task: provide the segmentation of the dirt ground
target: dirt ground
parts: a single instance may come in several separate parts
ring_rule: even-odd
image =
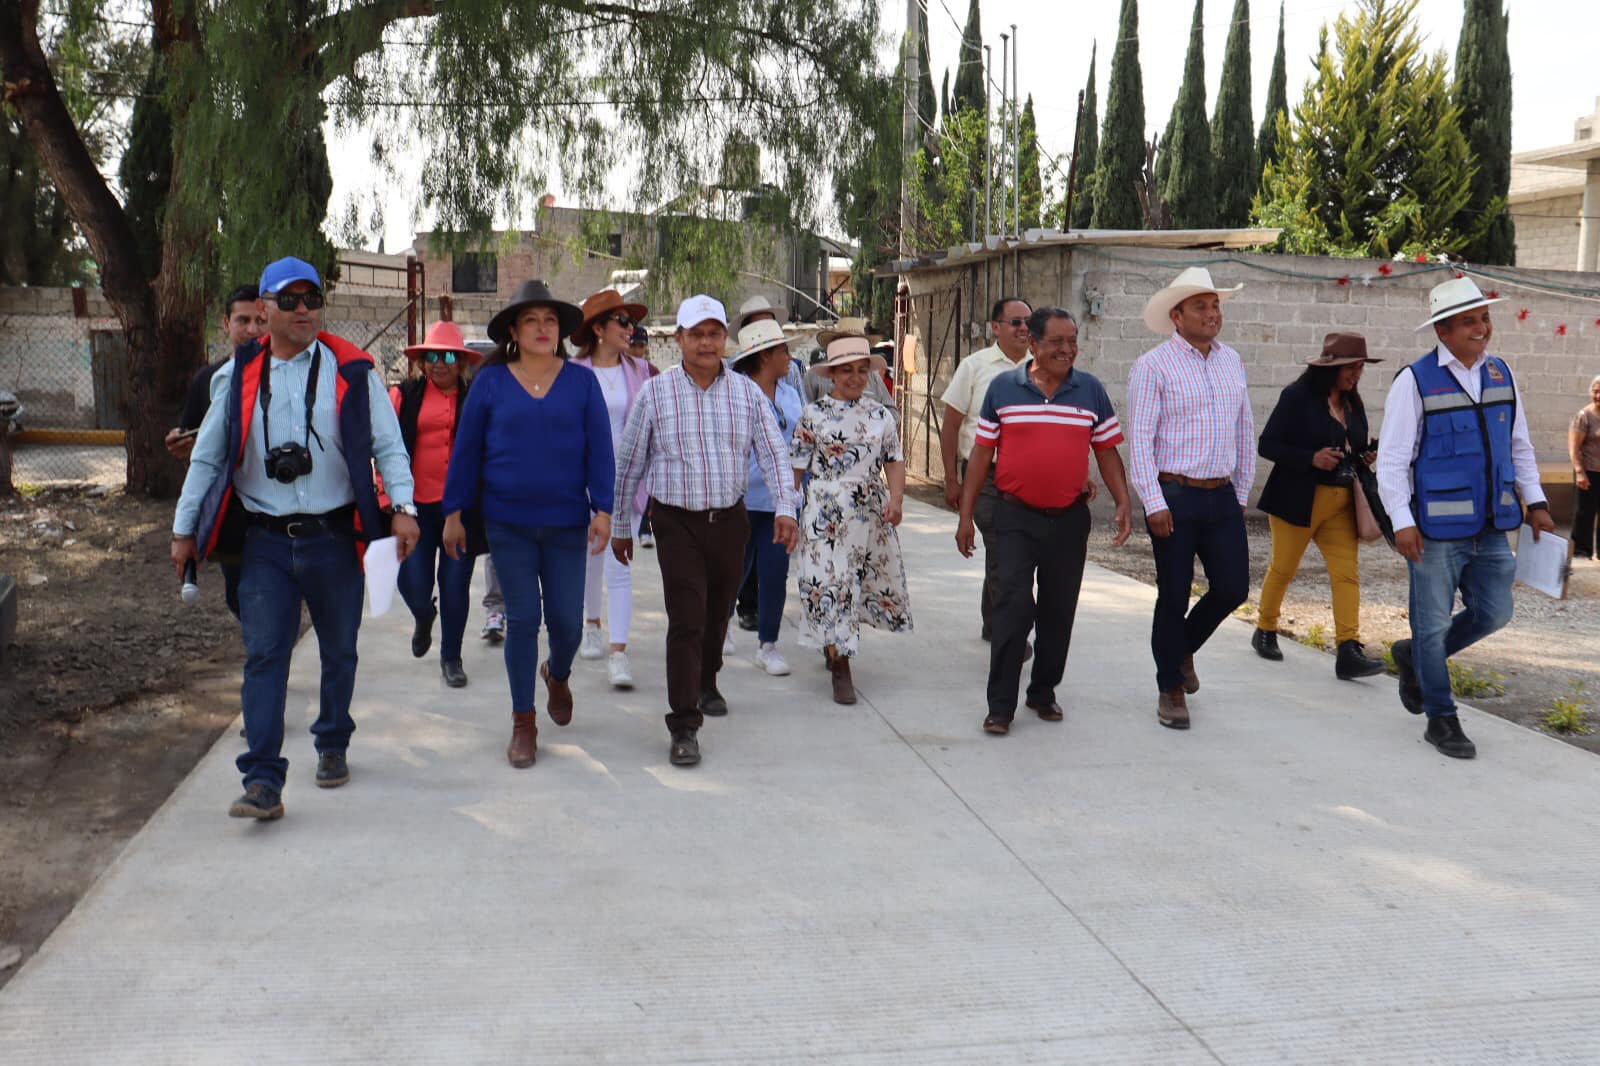
[[[17,579],[21,609],[18,633],[0,668],[0,986],[18,969],[8,958],[31,954],[236,716],[240,649],[236,625],[223,604],[220,577],[213,567],[202,574],[202,603],[184,608],[166,555],[172,505],[125,496],[119,491],[51,490],[32,498],[0,501],[0,569]],[[1520,588],[1513,623],[1459,660],[1481,675],[1501,675],[1505,694],[1466,702],[1532,728],[1576,679],[1591,702],[1600,704],[1600,565],[1575,572],[1568,601],[1558,602]],[[1382,545],[1362,549],[1363,638],[1372,650],[1407,633],[1404,562]],[[1283,638],[1307,636],[1316,625],[1332,632],[1325,573],[1316,550],[1309,550],[1284,606]],[[1153,583],[1154,569],[1146,535],[1138,531],[1124,548],[1111,547],[1111,502],[1097,500],[1090,558],[1117,572]],[[1253,601],[1213,639],[1246,641],[1270,544],[1265,519],[1255,514],[1250,521]],[[1562,738],[1600,753],[1600,734]],[[941,502],[930,485],[910,490],[929,503]],[[1367,692],[1377,679],[1352,686],[1353,693]]]

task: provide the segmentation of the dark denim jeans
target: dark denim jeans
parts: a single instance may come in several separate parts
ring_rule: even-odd
[[[486,531],[505,604],[506,624],[504,655],[514,713],[534,710],[539,657],[538,632],[542,618],[549,634],[551,675],[558,680],[567,680],[581,640],[587,527],[528,527],[486,522]]]
[[[281,790],[289,763],[281,755],[290,658],[299,636],[301,605],[304,601],[317,636],[321,663],[319,715],[311,728],[317,752],[345,751],[355,727],[350,710],[357,668],[357,641],[365,585],[352,537],[332,532],[297,539],[256,525],[247,530],[242,554],[239,593],[242,637],[246,653],[241,698],[248,748],[235,762],[247,785],[259,781]]]
[[[442,621],[440,644],[440,660],[459,660],[470,606],[470,585],[475,558],[464,553],[460,559],[451,559],[442,547],[444,517],[440,503],[417,504],[420,536],[414,549],[401,566],[398,578],[398,589],[414,617],[419,621],[432,618],[435,612],[432,600],[436,574],[438,593],[438,614]]]
[[[1160,483],[1172,517],[1173,532],[1165,538],[1152,536],[1158,591],[1152,629],[1152,650],[1156,664],[1158,688],[1164,692],[1182,685],[1184,658],[1197,652],[1225,618],[1249,597],[1249,565],[1247,536],[1241,508],[1231,486],[1205,490],[1171,482]],[[1196,556],[1204,569],[1209,588],[1193,607],[1189,607]]]
[[[1506,533],[1486,528],[1475,537],[1456,540],[1424,540],[1421,563],[1408,563],[1412,662],[1422,688],[1424,712],[1430,717],[1456,715],[1446,660],[1505,625],[1513,614],[1512,588],[1516,563]],[[1463,609],[1452,616],[1456,593],[1459,588]]]
[[[749,533],[744,555],[743,581],[748,582],[754,576],[757,587],[756,604],[758,639],[760,643],[777,643],[786,597],[790,557],[783,545],[773,542],[776,512],[748,511]]]

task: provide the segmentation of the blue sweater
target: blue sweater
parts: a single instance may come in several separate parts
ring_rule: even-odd
[[[587,527],[593,512],[612,511],[615,477],[609,418],[598,382],[591,369],[568,362],[561,368],[545,398],[535,400],[504,365],[489,365],[475,375],[455,435],[442,503],[445,515],[479,505],[486,521],[518,526]]]

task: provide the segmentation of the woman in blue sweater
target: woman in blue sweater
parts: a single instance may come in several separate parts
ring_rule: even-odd
[[[608,547],[615,475],[609,422],[603,396],[592,370],[566,362],[559,345],[583,320],[578,306],[554,298],[542,281],[526,281],[488,325],[488,336],[499,345],[476,376],[457,429],[442,503],[446,518],[444,545],[453,558],[466,548],[461,512],[479,505],[506,605],[507,625],[504,653],[512,700],[513,730],[506,756],[514,768],[533,765],[536,752],[535,681],[541,613],[549,635],[550,655],[536,673],[546,681],[548,714],[558,726],[570,723],[573,705],[568,679],[581,639],[586,550],[596,554]]]

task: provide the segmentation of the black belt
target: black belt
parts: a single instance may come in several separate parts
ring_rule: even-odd
[[[746,509],[743,499],[728,507],[697,510],[692,510],[664,503],[652,497],[650,501],[653,506],[669,512],[675,512],[684,516],[703,517],[710,525],[745,513]]]
[[[320,515],[297,514],[277,516],[245,510],[246,519],[250,523],[293,538],[299,538],[330,533],[353,534],[355,509],[353,505]]]
[[[999,491],[998,496],[1001,500],[1034,513],[1049,517],[1054,517],[1066,514],[1075,508],[1084,505],[1085,500],[1082,494],[1070,505],[1062,507],[1039,507],[1031,504],[1013,494],[1003,491]]]

